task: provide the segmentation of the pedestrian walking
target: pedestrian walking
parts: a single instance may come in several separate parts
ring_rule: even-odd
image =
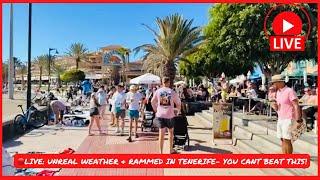
[[[126,101],[128,105],[129,115],[130,122],[129,129],[129,136],[127,140],[130,142],[132,142],[132,137],[131,139],[132,132],[132,128],[133,120],[135,123],[135,131],[134,129],[135,138],[139,138],[138,137],[137,131],[139,114],[140,102],[142,101],[143,97],[137,90],[136,86],[132,85],[130,87],[130,92],[127,93],[126,97]]]
[[[169,143],[170,153],[172,154],[176,153],[173,148],[173,137],[174,119],[175,115],[174,106],[176,106],[176,114],[180,113],[181,107],[181,101],[178,94],[172,89],[170,87],[170,79],[167,77],[163,77],[162,81],[163,85],[163,87],[162,87],[156,91],[151,101],[153,109],[156,114],[155,122],[159,129],[159,147],[161,155],[163,152],[164,137],[166,132],[166,129],[168,129],[169,135]]]
[[[116,122],[116,135],[121,135],[121,137],[124,133],[125,120],[124,122],[125,115],[126,96],[126,95],[124,92],[124,85],[120,84],[117,87],[117,92],[116,92],[112,106],[114,107],[115,118]],[[121,130],[119,124],[121,121]]]
[[[110,126],[114,127],[115,125],[116,127],[115,115],[114,110],[115,112],[113,105],[116,92],[116,88],[115,87],[111,87],[110,92],[109,90],[108,96],[109,110],[111,114],[110,117],[111,115],[111,121]]]
[[[92,126],[94,122],[95,122],[97,126],[100,133],[101,134],[106,134],[104,133],[103,133],[101,128],[100,121],[101,118],[100,117],[99,109],[98,109],[100,105],[98,102],[98,100],[96,96],[96,93],[92,93],[91,96],[89,105],[90,111],[90,115],[91,119],[89,127],[89,136],[91,136],[95,134],[91,133],[92,129]]]
[[[73,102],[73,91],[74,91],[72,86],[70,86],[67,93],[67,101],[66,102],[70,101],[69,100],[70,98]]]
[[[104,119],[104,118],[107,102],[106,104],[107,100],[106,102],[107,98],[107,96],[105,88],[103,85],[101,85],[97,93],[97,97],[99,105],[100,105],[99,110],[100,115],[102,119],[103,121]]]

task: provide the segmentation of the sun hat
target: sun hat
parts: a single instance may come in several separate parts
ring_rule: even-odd
[[[132,90],[136,90],[136,86],[135,85],[131,85],[129,89]]]
[[[269,83],[281,82],[285,82],[285,80],[281,74],[278,74],[271,77],[271,82]]]
[[[124,87],[124,84],[122,83],[120,83],[116,86],[120,87]]]

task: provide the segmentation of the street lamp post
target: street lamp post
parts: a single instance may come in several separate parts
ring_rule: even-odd
[[[51,76],[50,78],[51,74],[51,51],[55,50],[55,54],[58,54],[58,52],[56,48],[49,48],[48,63],[48,94],[50,91],[50,85],[51,81],[50,83]]]
[[[32,32],[31,34],[32,22],[32,5],[33,4],[29,3],[29,7],[28,24],[28,67],[27,84],[27,110],[31,105],[31,38]]]

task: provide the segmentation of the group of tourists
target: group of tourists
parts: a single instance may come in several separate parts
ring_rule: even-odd
[[[159,141],[160,153],[163,153],[164,136],[167,128],[169,133],[170,149],[170,153],[176,153],[173,149],[173,132],[174,122],[173,118],[181,112],[181,101],[178,93],[170,88],[170,79],[165,76],[162,80],[162,87],[158,86],[151,86],[146,90],[136,85],[131,85],[127,91],[126,87],[121,83],[114,87],[107,89],[102,85],[97,91],[95,90],[91,95],[89,107],[90,111],[91,122],[89,126],[89,136],[93,135],[92,130],[92,124],[95,122],[101,134],[104,134],[101,128],[101,119],[104,119],[105,111],[107,106],[105,105],[109,104],[109,110],[111,113],[111,121],[110,126],[115,128],[115,135],[123,136],[125,128],[125,120],[126,114],[128,114],[129,120],[129,129],[128,142],[133,142],[133,138],[139,138],[137,131],[139,118],[143,119],[143,116],[145,109],[152,110],[155,114],[155,124],[159,130]]]
[[[307,86],[304,90],[304,95],[299,99],[295,91],[287,86],[284,79],[281,75],[274,75],[268,88],[258,88],[257,84],[249,80],[244,82],[231,85],[223,78],[209,87],[201,85],[194,87],[189,87],[185,85],[180,85],[170,89],[170,79],[165,76],[162,80],[162,85],[149,85],[148,89],[142,86],[132,85],[127,87],[120,83],[116,86],[112,86],[108,88],[102,85],[98,89],[93,87],[89,81],[82,82],[81,89],[83,95],[74,100],[78,106],[85,99],[89,99],[90,116],[89,135],[93,135],[92,130],[93,123],[97,124],[100,134],[105,134],[101,128],[101,120],[106,119],[105,112],[108,105],[111,116],[111,121],[110,126],[115,128],[115,135],[123,136],[125,127],[125,118],[127,114],[129,118],[129,129],[128,142],[133,142],[133,138],[139,138],[138,131],[138,123],[139,119],[144,120],[144,111],[153,111],[155,114],[155,124],[159,129],[159,142],[160,152],[163,153],[163,145],[166,128],[168,129],[170,145],[170,152],[175,153],[172,147],[173,141],[173,131],[174,123],[173,119],[181,110],[181,102],[200,101],[211,101],[220,103],[233,102],[235,106],[242,106],[249,112],[266,108],[264,103],[254,100],[259,98],[268,100],[268,101],[275,112],[278,119],[277,124],[277,136],[282,140],[282,153],[292,153],[293,150],[291,141],[292,137],[291,131],[293,124],[297,129],[302,122],[308,123],[310,131],[314,127],[315,115],[317,108],[317,89],[313,89]],[[61,116],[67,109],[64,104],[57,100],[50,103],[57,118]],[[240,101],[241,97],[252,99],[251,106],[253,108],[248,107],[247,101]],[[69,92],[70,94],[74,93],[74,87],[70,87]],[[66,98],[73,100],[71,96]],[[302,108],[300,104],[305,104]],[[235,96],[238,100],[234,101]]]

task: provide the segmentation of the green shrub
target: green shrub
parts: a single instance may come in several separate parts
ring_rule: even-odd
[[[83,81],[85,78],[85,73],[83,71],[75,69],[73,69],[68,71],[67,71],[60,76],[61,80],[65,82],[74,82]]]

